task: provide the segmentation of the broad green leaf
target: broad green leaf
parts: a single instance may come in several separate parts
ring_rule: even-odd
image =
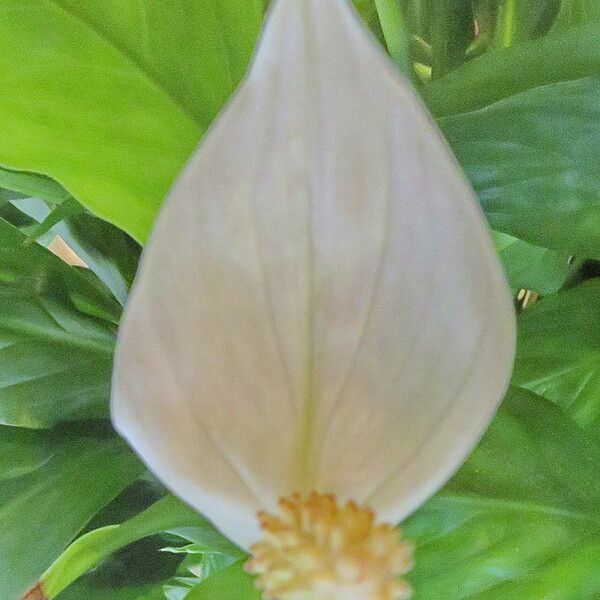
[[[146,0],[125,3],[121,0],[54,0],[55,4],[71,17],[104,38],[160,87],[204,129],[210,124],[244,75],[262,24],[263,14],[263,0],[181,0],[167,3],[163,0]]]
[[[533,245],[508,235],[494,232],[493,237],[499,256],[506,271],[511,289],[516,290],[525,289],[534,291],[543,296],[557,292],[570,278],[574,277],[581,262],[568,254]]]
[[[56,440],[50,436],[34,431],[12,427],[0,426],[0,482],[27,474],[39,468],[48,461],[57,448]]]
[[[478,110],[440,120],[440,125],[475,189],[493,228],[538,245],[555,248],[582,257],[600,257],[600,171],[597,166],[600,159],[600,78],[596,76],[539,87],[516,95]]]
[[[50,231],[49,241],[56,235],[60,236],[67,244],[88,266],[107,287],[120,304],[124,305],[136,272],[141,250],[140,246],[122,230],[86,212],[72,215],[53,226]],[[39,223],[46,221],[51,213],[45,203],[37,199],[29,198],[12,201],[14,206]]]
[[[119,307],[102,287],[37,244],[24,248],[25,237],[16,229],[0,219],[0,374],[0,423],[34,428],[47,427],[61,420],[106,416],[112,364],[112,354]]]
[[[498,52],[488,52],[469,61],[444,77],[423,88],[421,92],[432,113],[438,118],[477,109],[535,87],[597,75],[600,70],[600,26],[594,22],[562,32],[548,34],[537,40],[526,42]]]
[[[594,567],[600,559],[600,447],[597,439],[581,429],[552,404],[524,390],[512,390],[480,445],[449,484],[404,524],[405,535],[416,543],[415,567],[410,576],[417,600],[498,600],[508,598],[522,600],[579,600],[595,598],[600,594],[600,572]]]
[[[87,533],[78,539],[63,553],[41,577],[41,584],[47,598],[52,599],[79,577],[98,565],[116,551],[140,539],[163,532],[172,531],[184,528],[193,532],[209,546],[216,544],[220,548],[226,544],[235,552],[239,552],[204,519],[173,496],[169,495],[130,520],[120,524],[108,526]]]
[[[69,193],[63,188],[51,179],[42,175],[33,173],[14,171],[0,167],[0,200],[3,196],[7,199],[17,196],[33,196],[41,198],[52,204],[59,204],[66,200],[70,197]],[[7,191],[12,193],[7,195]]]
[[[139,239],[145,239],[158,209],[173,179],[200,138],[204,126],[184,109],[159,80],[142,65],[134,51],[121,44],[132,30],[125,30],[117,42],[97,26],[102,17],[92,21],[88,15],[78,15],[57,1],[34,0],[25,4],[18,0],[5,0],[0,5],[0,68],[2,88],[11,91],[0,96],[0,165],[13,169],[43,173],[60,183],[78,200],[98,215],[118,225]],[[169,31],[175,43],[181,43],[180,56],[193,54],[195,48],[186,48],[184,38]],[[140,29],[130,40],[146,40],[150,32]],[[120,2],[116,15],[131,13]],[[91,9],[99,2],[77,4]],[[200,30],[195,40],[203,39]],[[172,11],[164,11],[165,20]]]
[[[555,29],[560,30],[567,29],[576,25],[580,25],[588,23],[592,21],[600,21],[600,3],[596,0],[561,0],[560,6],[560,10],[554,25]]]
[[[0,598],[17,600],[65,548],[96,512],[109,502],[143,472],[143,466],[119,439],[112,437],[88,435],[67,443],[37,469],[19,477],[4,481],[0,489],[0,563]],[[0,428],[0,438],[5,434],[7,428]]]
[[[254,587],[252,577],[245,573],[243,569],[243,560],[203,581],[197,586],[186,596],[186,600],[261,600],[262,596]]]
[[[577,287],[546,298],[523,312],[520,316],[517,355],[513,379],[516,384],[531,390],[557,403],[582,426],[600,425],[600,279],[596,278],[585,282]]]

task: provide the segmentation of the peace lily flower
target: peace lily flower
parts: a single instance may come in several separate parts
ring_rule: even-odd
[[[390,527],[406,518],[450,477],[480,438],[506,388],[512,364],[515,329],[512,303],[481,212],[460,170],[420,102],[365,31],[346,0],[277,0],[272,8],[249,76],[192,158],[165,204],[146,250],[120,332],[112,405],[114,424],[166,485],[254,556],[247,565],[268,600],[390,600],[409,596],[409,587],[396,577],[411,568],[410,546]]]

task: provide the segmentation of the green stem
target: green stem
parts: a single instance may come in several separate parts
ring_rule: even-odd
[[[516,23],[516,0],[505,0],[499,4],[498,8],[495,41],[494,45],[498,48],[509,48],[514,44]]]
[[[375,3],[386,44],[389,53],[404,74],[409,78],[413,76],[411,65],[409,41],[409,35],[407,31],[403,12],[398,0],[375,0]]]

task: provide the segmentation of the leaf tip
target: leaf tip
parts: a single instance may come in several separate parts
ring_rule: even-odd
[[[21,600],[50,600],[46,595],[41,581],[39,581],[23,596]]]

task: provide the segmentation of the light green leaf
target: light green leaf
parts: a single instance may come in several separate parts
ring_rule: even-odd
[[[121,440],[111,437],[87,436],[67,443],[37,469],[17,478],[3,481],[0,491],[0,582],[0,598],[17,600],[64,549],[97,511],[109,502],[143,472],[143,467]],[[23,457],[37,452],[25,444]],[[0,439],[6,435],[7,429],[0,427]],[[44,441],[37,451],[43,452]],[[64,431],[63,436],[70,439]],[[18,446],[14,451],[20,453]]]
[[[600,70],[600,27],[595,22],[563,32],[549,34],[537,40],[526,42],[498,52],[488,52],[469,61],[444,77],[423,88],[422,94],[432,113],[439,118],[480,108],[535,87],[597,75]]]
[[[198,537],[204,538],[204,542],[210,546],[215,539],[220,547],[226,543],[239,555],[239,551],[228,542],[204,519],[173,496],[169,495],[130,520],[118,525],[107,526],[87,533],[78,539],[63,553],[41,577],[41,584],[47,597],[51,600],[83,574],[97,566],[116,551],[136,541],[155,534],[184,528],[197,532]]]
[[[186,596],[186,600],[261,600],[261,595],[254,587],[252,577],[245,573],[243,569],[243,560],[203,581],[197,586]]]
[[[0,67],[3,89],[11,91],[0,98],[0,165],[14,169],[43,173],[59,182],[79,201],[100,216],[118,225],[139,239],[145,239],[158,209],[173,179],[200,138],[204,126],[190,114],[155,75],[141,64],[136,50],[121,45],[127,38],[133,43],[144,42],[151,33],[141,19],[137,30],[125,27],[118,40],[109,38],[98,24],[112,7],[115,16],[133,17],[123,3],[85,3],[87,13],[105,4],[105,11],[92,21],[89,14],[79,15],[57,1],[37,0],[24,4],[19,0],[6,0],[0,6]],[[174,44],[179,44],[180,57],[194,54],[194,48],[186,48],[184,39],[169,29]],[[202,31],[196,31],[196,43],[202,39]],[[112,29],[115,24],[109,21],[105,24]],[[165,22],[171,11],[164,11]]]
[[[597,437],[590,436],[550,403],[523,390],[512,390],[482,442],[459,472],[447,486],[404,524],[406,536],[416,543],[415,570],[409,575],[415,591],[414,600],[498,600],[508,598],[522,600],[577,600],[596,598],[600,593],[600,573],[594,566],[600,559],[600,450]]]
[[[403,7],[399,0],[374,0],[380,24],[381,24],[386,46],[389,53],[403,74],[409,79],[413,76],[410,54],[410,36],[406,24],[403,12]]]
[[[163,0],[145,0],[125,3],[120,0],[54,0],[54,4],[60,7],[68,15],[109,42],[110,46],[117,49],[172,98],[173,102],[188,114],[203,128],[208,127],[236,87],[244,74],[262,24],[263,14],[263,0],[183,0],[167,3]]]
[[[522,313],[519,320],[518,348],[513,380],[516,384],[536,392],[556,402],[582,426],[600,426],[600,279],[591,279],[572,289],[542,300]]]
[[[516,95],[482,109],[440,120],[440,125],[475,189],[493,228],[538,245],[555,248],[582,257],[600,257],[600,171],[597,166],[600,159],[600,80],[597,76],[539,87]]]
[[[38,245],[22,247],[26,238],[15,228],[0,219],[0,373],[0,423],[37,428],[50,426],[60,420],[106,416],[112,364],[112,356],[119,306],[100,285]]]
[[[580,262],[567,254],[533,245],[508,235],[494,232],[493,237],[499,256],[506,271],[511,289],[516,290],[525,289],[534,291],[543,296],[555,293],[564,286],[567,281],[576,274],[577,269],[581,266]]]

